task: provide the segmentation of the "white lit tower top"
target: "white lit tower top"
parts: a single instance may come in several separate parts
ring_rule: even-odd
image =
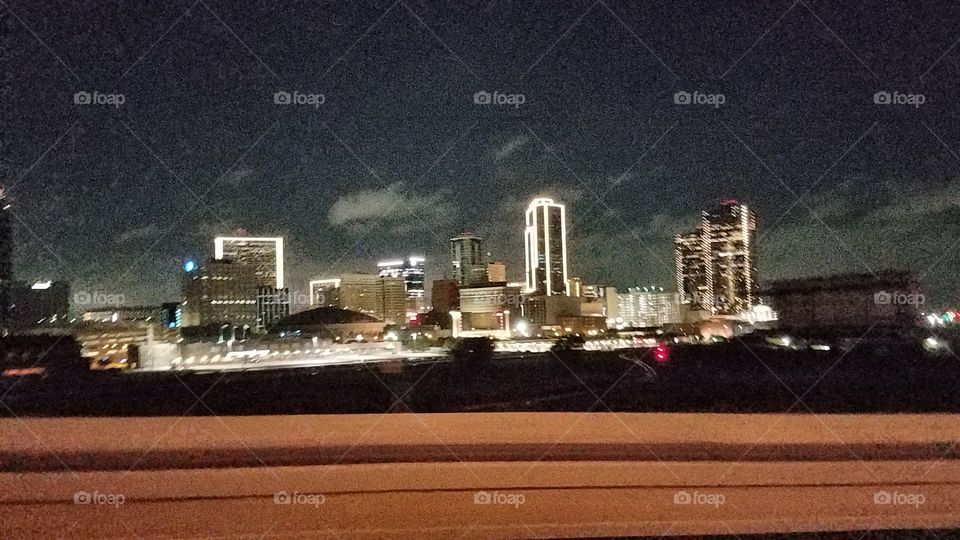
[[[254,267],[258,280],[259,285],[275,287],[281,290],[284,286],[284,254],[282,237],[254,237],[237,236],[233,237],[215,237],[215,259],[229,259],[229,260]]]
[[[406,260],[396,260],[382,261],[377,264],[378,274],[381,277],[404,278],[405,289],[409,298],[423,298],[425,294],[425,270],[424,272],[425,258],[422,256],[411,256]]]
[[[4,188],[0,187],[0,283],[12,281],[13,277],[13,262],[12,260],[13,248],[12,226],[10,216],[10,205],[5,192]]]
[[[526,211],[525,246],[526,279],[525,286],[527,294],[556,295],[569,295],[566,236],[565,205],[550,198],[535,198],[529,205]]]

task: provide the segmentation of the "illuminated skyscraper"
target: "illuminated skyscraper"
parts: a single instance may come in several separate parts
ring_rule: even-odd
[[[746,204],[741,204],[734,200],[726,200],[719,207],[701,212],[701,223],[694,232],[677,235],[675,239],[675,254],[678,292],[682,293],[684,302],[696,305],[714,314],[734,314],[749,310],[755,304],[757,276],[756,253],[756,219]]]
[[[706,274],[704,264],[702,241],[702,227],[697,227],[694,231],[676,235],[674,240],[675,250],[676,286],[681,298],[682,303],[693,306],[695,310],[704,309],[701,300],[707,295],[706,284]]]
[[[486,284],[487,278],[486,256],[483,247],[483,240],[469,232],[465,232],[450,240],[450,251],[454,277],[462,287],[476,286]]]
[[[555,202],[549,198],[536,198],[531,202],[526,211],[525,246],[526,278],[525,285],[527,294],[552,295],[569,295],[567,264],[565,205]]]
[[[378,275],[382,277],[403,278],[407,300],[407,311],[411,314],[422,312],[425,308],[425,273],[424,269],[425,259],[420,256],[411,256],[406,261],[402,260],[385,261],[378,263]]]
[[[0,334],[6,333],[9,328],[10,318],[10,307],[11,301],[10,292],[13,285],[13,266],[12,262],[13,238],[9,212],[10,206],[6,198],[5,191],[0,187]]]
[[[257,277],[258,285],[271,286],[280,289],[284,288],[283,237],[250,237],[239,236],[235,237],[215,237],[215,259],[226,259],[252,267]]]

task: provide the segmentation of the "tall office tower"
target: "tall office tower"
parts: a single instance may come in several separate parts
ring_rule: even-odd
[[[418,256],[411,256],[406,261],[402,260],[387,261],[378,263],[378,276],[383,277],[403,278],[407,297],[407,313],[414,314],[423,311],[425,307],[425,258]]]
[[[4,189],[0,187],[0,335],[5,334],[9,331],[10,323],[11,288],[13,287],[13,233],[10,218],[10,207]]]
[[[184,274],[183,289],[183,302],[181,306],[182,326],[203,326],[213,324],[249,325],[253,329],[257,322],[257,299],[258,277],[253,267],[226,259],[208,261],[200,267],[191,266]]]
[[[314,280],[309,282],[311,307],[317,307],[326,306],[355,311],[371,315],[375,315],[377,311],[376,299],[378,276],[371,274],[343,274],[335,278]]]
[[[676,235],[674,240],[675,248],[676,290],[681,296],[681,302],[697,310],[703,309],[702,300],[707,294],[706,283],[706,273],[704,264],[703,249],[701,242],[701,228],[697,227],[694,231]]]
[[[756,254],[756,223],[755,216],[746,205],[733,200],[725,200],[717,208],[701,211],[701,225],[693,232],[678,235],[675,239],[675,258],[677,266],[677,285],[686,303],[696,304],[713,314],[733,314],[749,310],[755,304],[757,277]]]
[[[450,250],[453,269],[453,277],[457,280],[461,287],[477,286],[486,283],[487,279],[486,257],[483,248],[483,240],[469,232],[465,232],[450,240]]]
[[[275,287],[262,285],[257,287],[257,299],[256,303],[257,313],[257,330],[262,332],[267,331],[279,320],[290,315],[290,297],[289,290],[285,288],[277,290]]]
[[[531,202],[526,211],[525,245],[526,257],[526,293],[542,295],[569,295],[567,264],[565,205],[555,202],[549,198],[536,198]]]
[[[215,237],[215,259],[229,259],[238,263],[248,265],[254,268],[259,285],[272,286],[278,289],[284,288],[284,266],[283,237],[251,237],[238,236],[234,237]]]
[[[487,263],[487,278],[490,283],[507,283],[506,268],[504,261],[495,261]]]
[[[403,279],[390,277],[378,277],[376,282],[375,303],[375,316],[389,324],[403,324],[406,320],[406,315],[407,297]]]

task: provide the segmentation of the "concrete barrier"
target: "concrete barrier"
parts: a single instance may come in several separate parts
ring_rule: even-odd
[[[5,537],[260,536],[479,538],[659,534],[740,534],[756,532],[960,527],[960,465],[952,444],[960,439],[960,417],[953,415],[781,415],[514,413],[478,414],[237,417],[13,419],[0,421],[0,515]]]

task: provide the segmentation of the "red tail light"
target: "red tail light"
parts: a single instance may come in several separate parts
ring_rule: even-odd
[[[659,362],[666,362],[669,358],[669,351],[666,346],[661,344],[657,346],[654,350],[654,358]]]

